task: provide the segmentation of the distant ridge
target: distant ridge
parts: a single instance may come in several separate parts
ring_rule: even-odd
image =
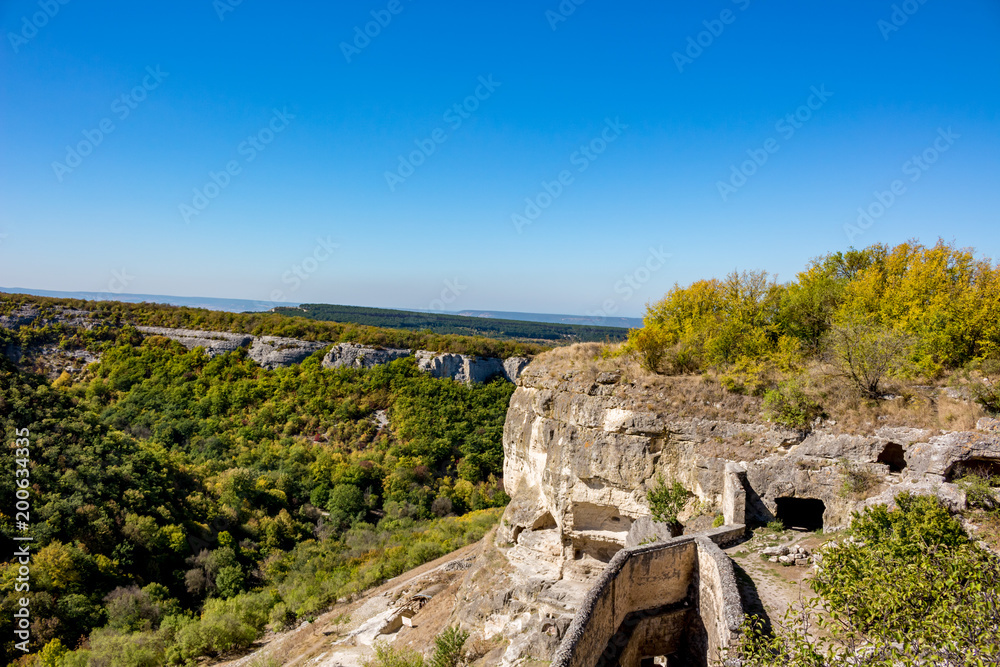
[[[606,317],[575,315],[568,315],[541,313],[531,313],[508,311],[464,310],[462,311],[446,311],[452,314],[464,316],[555,323],[634,328],[642,328],[642,319],[627,317]]]
[[[139,303],[146,302],[230,312],[261,312],[269,310],[277,304],[243,299],[136,294],[104,292],[79,292],[42,290],[17,287],[0,287],[0,292],[24,294],[57,298],[103,301],[120,301],[130,303]]]
[[[562,322],[532,321],[483,317],[474,317],[438,312],[413,311],[328,304],[302,304],[291,308],[283,307],[275,308],[273,312],[290,316],[299,316],[321,321],[359,324],[368,326],[445,334],[472,336],[484,336],[489,338],[556,342],[623,341],[628,333],[625,328],[582,324],[567,324]]]
[[[44,290],[16,287],[0,287],[1,293],[16,293],[59,298],[136,303],[148,302],[229,312],[264,312],[278,307],[295,308],[302,304],[268,302],[243,299],[101,292],[63,291]],[[641,318],[617,317],[600,318],[594,316],[471,309],[460,311],[430,311],[414,309],[396,309],[416,313],[434,313],[448,315],[534,322],[624,328],[637,328],[642,326]]]

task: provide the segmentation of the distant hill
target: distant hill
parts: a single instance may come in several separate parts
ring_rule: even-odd
[[[145,302],[229,312],[266,312],[276,305],[272,302],[263,302],[250,300],[226,298],[172,296],[166,295],[134,294],[103,292],[81,292],[42,290],[17,287],[0,287],[0,292],[68,299],[80,299],[94,301],[118,301],[128,303],[141,303]]]
[[[0,292],[71,299],[80,299],[98,301],[119,301],[129,303],[141,303],[146,302],[230,312],[266,312],[276,307],[276,303],[243,299],[123,293],[43,290],[18,287],[0,287]],[[614,317],[603,318],[579,315],[483,310],[448,311],[443,313],[405,309],[373,309],[394,312],[410,312],[436,315],[440,314],[484,318],[490,318],[530,322],[543,322],[559,324],[586,325],[601,327],[637,328],[642,327],[642,318]],[[278,308],[294,308],[296,304],[290,303]]]
[[[448,311],[448,314],[452,314],[470,317],[491,318],[525,321],[558,323],[563,324],[589,325],[605,327],[642,328],[642,319],[629,317],[605,317],[541,313],[531,313],[507,311],[475,310],[464,310],[462,311]]]
[[[526,339],[544,341],[621,341],[627,336],[627,330],[620,327],[568,324],[539,321],[524,321],[486,317],[472,317],[460,315],[325,304],[303,304],[298,307],[274,307],[274,312],[285,315],[305,317],[310,319],[418,331],[429,331],[440,334],[474,335],[502,339]]]

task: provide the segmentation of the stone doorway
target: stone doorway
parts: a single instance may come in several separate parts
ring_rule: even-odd
[[[825,505],[822,500],[811,498],[782,497],[776,499],[776,518],[782,521],[786,528],[796,529],[808,531],[815,531],[823,528],[823,518],[825,510]]]

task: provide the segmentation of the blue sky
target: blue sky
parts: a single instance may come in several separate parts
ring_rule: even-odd
[[[1000,259],[1000,4],[994,0],[808,3],[719,0],[701,3],[532,1],[432,2],[417,0],[276,3],[259,0],[179,0],[170,4],[10,0],[0,7],[0,285],[59,290],[112,291],[457,310],[465,308],[635,316],[673,285],[742,269],[766,269],[788,280],[812,257],[851,246],[944,238]],[[874,214],[858,226],[859,207]]]

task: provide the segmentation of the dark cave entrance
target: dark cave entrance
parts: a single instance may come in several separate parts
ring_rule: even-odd
[[[901,472],[906,466],[903,447],[896,443],[888,443],[883,449],[877,458],[878,463],[886,464],[889,468],[889,472],[897,473]]]
[[[963,477],[973,475],[987,479],[995,477],[1000,477],[1000,459],[990,458],[971,458],[966,460],[957,462],[950,466],[945,475],[946,481],[950,482]]]
[[[776,499],[777,508],[776,513],[777,519],[781,520],[785,527],[810,531],[815,531],[823,528],[823,517],[825,510],[825,505],[822,500],[811,498],[782,497]]]

